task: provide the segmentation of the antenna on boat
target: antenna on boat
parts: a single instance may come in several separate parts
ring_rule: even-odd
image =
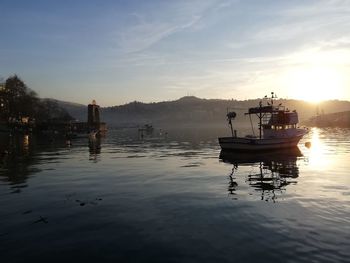
[[[232,125],[232,120],[236,118],[237,115],[235,111],[234,113],[233,111],[231,112],[227,112],[227,119],[230,126],[231,130],[232,137],[237,137],[236,134],[236,129],[234,132]]]
[[[273,105],[273,99],[276,99],[277,98],[277,94],[276,94],[273,92],[271,92],[271,105]]]
[[[271,97],[269,97],[266,95],[265,94],[264,99],[268,99],[271,101],[267,101],[267,105],[272,106],[273,106],[274,100],[275,99],[277,98],[277,94],[276,94],[273,92],[271,92]]]

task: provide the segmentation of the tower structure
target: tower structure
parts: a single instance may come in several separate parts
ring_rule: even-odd
[[[88,105],[88,121],[87,121],[89,128],[95,128],[99,127],[100,123],[100,106],[96,104],[96,102],[94,99],[91,104]]]

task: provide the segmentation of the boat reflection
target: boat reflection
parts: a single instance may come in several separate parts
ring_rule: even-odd
[[[258,195],[261,200],[276,202],[278,196],[283,194],[286,190],[286,187],[291,184],[296,184],[299,173],[299,169],[297,165],[297,159],[303,156],[298,147],[282,151],[276,151],[268,153],[240,153],[225,151],[221,151],[220,158],[223,162],[232,164],[233,166],[232,170],[229,175],[229,180],[228,189],[229,195],[233,197],[233,199],[237,199],[237,192],[239,192],[239,188],[242,183],[242,178],[254,191],[250,194],[255,196],[259,193]]]

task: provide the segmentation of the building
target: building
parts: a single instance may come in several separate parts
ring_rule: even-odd
[[[93,100],[91,104],[88,105],[88,116],[87,125],[89,130],[97,130],[101,132],[105,131],[107,130],[106,123],[100,121],[100,107],[101,106],[97,105],[95,100]]]

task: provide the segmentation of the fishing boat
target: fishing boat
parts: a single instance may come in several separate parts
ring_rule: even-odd
[[[237,131],[233,129],[232,121],[234,120],[237,114],[234,112],[227,112],[227,119],[231,129],[232,136],[228,137],[222,137],[218,138],[220,146],[224,150],[249,151],[263,151],[276,150],[296,147],[299,142],[308,131],[306,128],[299,128],[297,125],[299,121],[298,118],[298,114],[295,110],[291,111],[285,108],[282,104],[274,105],[274,100],[276,96],[272,91],[271,98],[267,98],[267,96],[259,102],[259,106],[257,107],[249,108],[247,113],[244,115],[249,115],[250,119],[252,115],[256,115],[259,121],[258,126],[259,132],[259,136],[252,135],[248,135],[244,137],[237,137]],[[263,104],[266,100],[266,105]],[[251,121],[252,129],[253,130],[253,126]]]

